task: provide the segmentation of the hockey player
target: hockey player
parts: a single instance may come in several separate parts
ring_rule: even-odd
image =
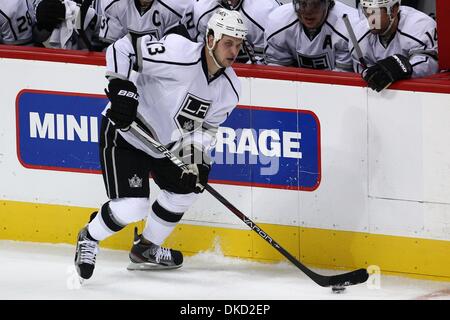
[[[192,0],[102,0],[103,13],[100,34],[100,39],[105,42],[111,43],[121,38],[129,33],[133,35],[140,36],[149,34],[158,39],[164,36],[167,31],[179,24],[186,10],[192,6]]]
[[[347,14],[350,20],[354,23],[359,20],[358,10],[334,0],[293,0],[293,5],[288,3],[278,8],[269,16],[265,36],[265,59],[267,64],[273,65],[294,66],[306,68],[342,71],[353,71],[351,58],[348,47],[348,35],[342,18],[343,14]]]
[[[36,42],[42,43],[43,46],[52,48],[75,49],[91,49],[91,43],[95,41],[98,37],[100,26],[97,7],[97,0],[36,0],[36,11],[37,27],[34,32]],[[89,4],[84,12],[82,6],[83,1]],[[83,25],[81,27],[81,20]]]
[[[115,233],[128,224],[147,218],[146,225],[141,236],[135,230],[135,240],[130,253],[130,270],[164,268],[177,268],[182,265],[183,257],[181,251],[160,247],[199,195],[208,180],[210,165],[207,154],[213,143],[216,131],[239,102],[240,83],[231,66],[237,55],[247,31],[239,12],[220,9],[208,22],[206,43],[195,43],[176,33],[169,34],[159,41],[150,34],[136,39],[128,35],[109,46],[106,54],[107,60],[108,95],[112,106],[106,109],[101,131],[100,155],[105,185],[110,200],[91,216],[91,222],[79,232],[75,258],[75,265],[82,279],[89,279],[93,273],[99,242]],[[192,169],[186,174],[159,152],[147,146],[128,129],[133,121],[137,122],[140,126],[183,160]],[[149,198],[149,171],[161,190],[155,202],[151,205]],[[136,85],[129,80],[132,67],[138,70]]]
[[[33,6],[31,0],[0,0],[0,44],[19,45],[33,45],[33,34],[32,30],[35,24],[35,15]]]
[[[208,20],[217,9],[222,7],[231,10],[236,10],[240,12],[248,29],[247,41],[246,45],[252,47],[248,48],[244,47],[245,50],[250,50],[250,55],[255,53],[257,57],[262,57],[264,46],[264,33],[267,21],[267,16],[274,10],[281,5],[277,0],[199,0],[192,5],[192,10],[187,12],[183,20],[184,24],[187,28],[193,41],[203,41],[206,31]]]
[[[410,7],[400,5],[400,0],[361,0],[361,6],[367,18],[360,22],[355,28],[355,34],[363,55],[363,62],[367,66],[363,66],[360,58],[352,43],[349,44],[352,54],[355,71],[361,73],[363,78],[371,89],[379,92],[396,81],[403,79],[422,77],[437,73],[439,69],[437,58],[437,41],[436,22],[424,13]]]

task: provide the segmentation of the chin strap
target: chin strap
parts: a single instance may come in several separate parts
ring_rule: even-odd
[[[208,53],[212,58],[216,66],[220,69],[224,68],[224,66],[221,66],[217,61],[214,54],[213,49],[215,46],[217,42],[215,40],[212,47],[209,47],[208,42],[206,42],[206,46],[208,50]]]

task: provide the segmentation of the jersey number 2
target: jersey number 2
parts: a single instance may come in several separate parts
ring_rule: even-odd
[[[23,16],[17,19],[18,25],[18,29],[19,33],[22,33],[28,30],[28,26],[32,26],[32,19],[28,11],[26,12],[26,16]]]

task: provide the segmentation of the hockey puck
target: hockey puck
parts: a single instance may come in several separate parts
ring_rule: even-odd
[[[332,293],[339,294],[343,293],[344,291],[345,293],[346,288],[343,286],[335,286],[333,287],[332,288]]]

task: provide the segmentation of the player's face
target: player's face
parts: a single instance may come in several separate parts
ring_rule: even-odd
[[[146,7],[150,5],[153,1],[154,0],[139,0],[139,1],[141,5],[141,6]]]
[[[299,1],[296,7],[296,12],[298,17],[300,21],[306,28],[311,29],[316,29],[320,27],[325,17],[327,10],[325,2],[318,0],[302,0],[304,1]]]
[[[237,5],[240,1],[241,0],[225,0],[223,1],[232,7],[236,7]]]
[[[232,65],[236,58],[241,48],[242,44],[242,39],[229,36],[223,35],[222,39],[216,43],[215,56],[216,59],[219,64],[224,67],[228,67]]]
[[[390,22],[390,21],[389,17],[387,13],[387,9],[383,7],[384,8],[363,8],[364,15],[366,16],[370,29],[372,34],[381,34],[385,32],[389,26]]]

